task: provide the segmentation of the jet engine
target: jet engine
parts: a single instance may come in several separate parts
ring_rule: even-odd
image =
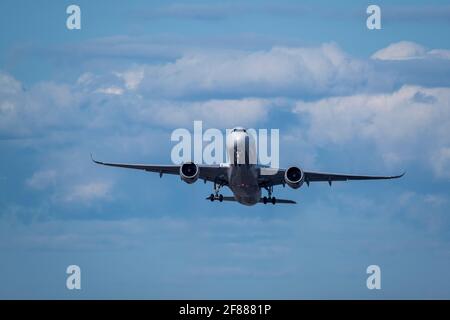
[[[303,184],[304,180],[304,174],[302,170],[300,168],[296,167],[289,167],[285,172],[284,179],[286,184],[292,188],[297,189]]]
[[[189,184],[196,182],[199,176],[199,170],[198,166],[194,163],[184,163],[180,168],[180,176],[183,181]]]

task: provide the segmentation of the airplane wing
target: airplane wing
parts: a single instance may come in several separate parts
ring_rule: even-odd
[[[339,174],[335,173],[331,173],[308,171],[304,171],[304,175],[305,183],[309,184],[311,182],[327,182],[331,185],[332,181],[339,181],[362,180],[377,180],[394,179],[402,177],[405,173],[399,175],[389,176],[363,175]],[[271,186],[285,184],[284,177],[286,169],[279,169],[278,172],[272,175],[260,175],[259,182],[260,186],[266,187]]]
[[[359,175],[337,174],[331,173],[313,172],[309,172],[305,171],[305,181],[311,182],[324,181],[328,182],[337,181],[361,180],[379,180],[394,179],[402,177],[405,173],[399,174],[401,175],[387,176],[363,175]]]
[[[165,165],[143,164],[120,163],[104,162],[95,160],[91,154],[91,158],[94,163],[103,165],[108,166],[124,168],[141,170],[158,173],[161,175],[165,174],[179,175],[181,165]],[[224,185],[228,185],[228,180],[226,168],[222,167],[218,165],[198,165],[199,169],[199,179],[218,183]]]

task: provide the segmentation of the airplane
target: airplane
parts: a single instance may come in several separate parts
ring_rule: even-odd
[[[273,196],[273,186],[286,185],[294,189],[299,189],[305,182],[308,187],[311,182],[327,182],[331,186],[333,181],[364,180],[373,180],[394,179],[402,177],[405,173],[399,175],[389,176],[355,175],[306,171],[295,165],[285,169],[279,168],[271,168],[257,164],[249,159],[254,159],[256,152],[256,144],[245,128],[235,127],[227,137],[227,152],[230,162],[216,165],[205,165],[188,162],[178,165],[162,165],[115,163],[98,161],[91,157],[93,163],[109,166],[141,170],[159,173],[160,177],[166,174],[179,175],[184,182],[191,184],[200,179],[214,183],[214,191],[206,199],[212,201],[236,201],[241,204],[251,206],[260,203],[266,204],[271,203],[296,204],[294,200],[278,199]],[[224,196],[220,193],[220,189],[225,186],[232,190],[233,196]],[[262,196],[262,189],[267,190],[267,196]],[[246,148],[237,148],[243,144]]]

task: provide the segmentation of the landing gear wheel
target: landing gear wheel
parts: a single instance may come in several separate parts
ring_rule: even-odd
[[[277,198],[273,197],[271,199],[272,204],[275,205],[276,203],[276,199]]]
[[[210,200],[212,203],[215,199],[214,194],[211,194],[210,196]]]
[[[264,196],[263,199],[263,203],[266,204],[267,204],[267,200],[268,200],[266,196]]]
[[[218,198],[221,203],[223,200],[223,196],[221,193]]]

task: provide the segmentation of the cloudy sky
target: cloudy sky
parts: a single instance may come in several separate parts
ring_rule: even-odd
[[[74,1],[39,1],[1,1],[0,79],[0,298],[366,298],[450,298],[450,37],[450,6],[444,1],[377,1],[382,11],[382,31],[366,29],[367,1],[340,2],[330,1],[198,1],[194,2],[134,1],[75,1],[81,8],[81,30],[66,29],[66,7]],[[102,160],[129,162],[170,163],[171,131],[180,127],[192,130],[194,120],[202,120],[205,128],[227,129],[236,126],[280,129],[281,166],[298,165],[305,169],[368,174],[395,174],[406,171],[404,179],[393,181],[316,184],[296,190],[277,188],[274,195],[298,201],[296,206],[243,206],[233,203],[211,203],[204,200],[213,186],[197,183],[189,186],[175,177],[165,177],[139,172],[95,166],[90,160],[90,152]],[[82,291],[66,290],[66,266],[77,263],[82,269]],[[366,289],[366,267],[374,263],[382,267],[382,290]]]

